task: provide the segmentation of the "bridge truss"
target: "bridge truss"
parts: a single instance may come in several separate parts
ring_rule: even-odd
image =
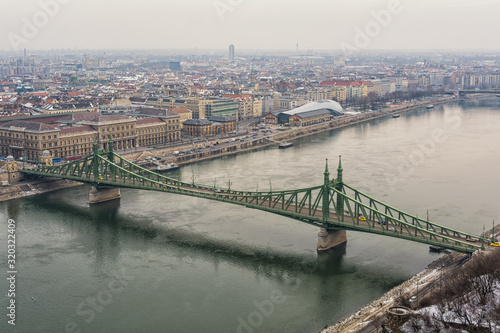
[[[433,245],[465,253],[471,253],[479,249],[484,249],[489,242],[485,237],[474,235],[449,228],[404,212],[367,195],[342,182],[342,168],[340,158],[336,179],[330,179],[327,162],[325,170],[323,184],[313,187],[281,191],[241,191],[195,184],[178,180],[153,172],[135,164],[113,152],[113,145],[111,140],[106,151],[100,151],[94,142],[94,152],[84,158],[60,165],[38,165],[30,167],[23,167],[23,172],[28,175],[63,178],[89,184],[97,188],[130,188],[179,194],[230,203],[261,210],[292,218],[328,230],[346,230],[366,232]]]

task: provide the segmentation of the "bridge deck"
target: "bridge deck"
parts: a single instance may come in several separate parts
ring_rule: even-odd
[[[25,173],[34,175],[58,177],[87,183],[99,188],[121,187],[174,193],[236,204],[285,216],[319,227],[329,229],[341,229],[373,233],[442,247],[462,252],[473,252],[484,245],[488,247],[489,242],[483,237],[468,234],[414,217],[372,198],[341,182],[330,181],[328,177],[329,173],[325,170],[325,181],[323,185],[302,189],[284,191],[260,192],[237,191],[187,183],[160,175],[140,167],[112,152],[97,152],[95,147],[95,153],[79,161],[57,166],[42,166],[22,169]],[[346,193],[345,189],[353,192],[353,198]],[[363,198],[369,202],[363,203]],[[335,201],[340,199],[341,204]]]

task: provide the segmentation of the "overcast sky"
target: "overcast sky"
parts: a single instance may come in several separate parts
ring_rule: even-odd
[[[0,50],[24,49],[52,49],[65,48],[76,49],[208,49],[226,49],[231,42],[238,49],[295,50],[297,42],[301,51],[330,50],[354,48],[359,49],[500,49],[500,1],[494,0],[146,0],[0,0]]]

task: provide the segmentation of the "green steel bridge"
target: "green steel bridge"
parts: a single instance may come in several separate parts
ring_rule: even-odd
[[[89,156],[61,165],[51,165],[23,166],[22,172],[28,175],[62,178],[89,184],[98,189],[129,188],[179,194],[230,203],[261,210],[284,216],[328,230],[343,230],[365,232],[433,245],[464,253],[469,253],[489,247],[491,240],[483,236],[474,235],[449,228],[404,212],[367,195],[344,183],[342,179],[342,167],[340,157],[336,179],[330,179],[327,160],[324,175],[324,184],[306,188],[276,191],[242,191],[215,187],[195,184],[174,179],[151,171],[137,165],[116,154],[111,140],[106,151],[99,150],[94,142],[94,152]]]

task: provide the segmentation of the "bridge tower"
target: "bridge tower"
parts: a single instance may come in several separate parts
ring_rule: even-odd
[[[339,156],[339,164],[337,170],[337,178],[335,182],[335,189],[342,193],[343,190],[343,183],[342,174],[343,170],[341,162],[341,156]],[[341,196],[337,196],[337,203],[336,207],[337,211],[337,214],[342,217],[342,221],[344,221],[344,213],[343,215],[344,207],[344,198]]]
[[[325,221],[328,219],[330,211],[329,210],[329,192],[330,178],[329,180],[330,174],[328,168],[328,159],[326,159],[326,163],[324,175],[324,181],[323,202],[322,208],[323,214],[323,220]]]
[[[113,163],[114,163],[114,156],[113,147],[113,143],[111,135],[109,135],[108,152],[108,160]]]
[[[317,251],[320,252],[329,250],[336,247],[345,245],[347,241],[346,231],[344,230],[321,228],[318,234]],[[323,210],[323,219],[325,223],[330,214],[330,191],[329,189],[331,184],[329,179],[328,162],[327,159],[324,175],[324,181],[323,204],[322,208]],[[342,173],[341,158],[339,155],[339,165],[337,171],[337,178],[334,185],[337,190],[341,191],[343,187],[342,182]],[[343,198],[337,195],[337,214],[343,218]]]
[[[120,187],[115,187],[105,188],[99,187],[99,168],[98,149],[98,145],[97,141],[94,141],[93,146],[93,162],[92,160],[93,167],[94,183],[98,185],[94,185],[90,191],[89,196],[89,204],[95,204],[109,201],[118,199],[122,198],[121,197]],[[108,158],[110,161],[114,161],[113,148],[113,142],[110,135],[108,151]]]

